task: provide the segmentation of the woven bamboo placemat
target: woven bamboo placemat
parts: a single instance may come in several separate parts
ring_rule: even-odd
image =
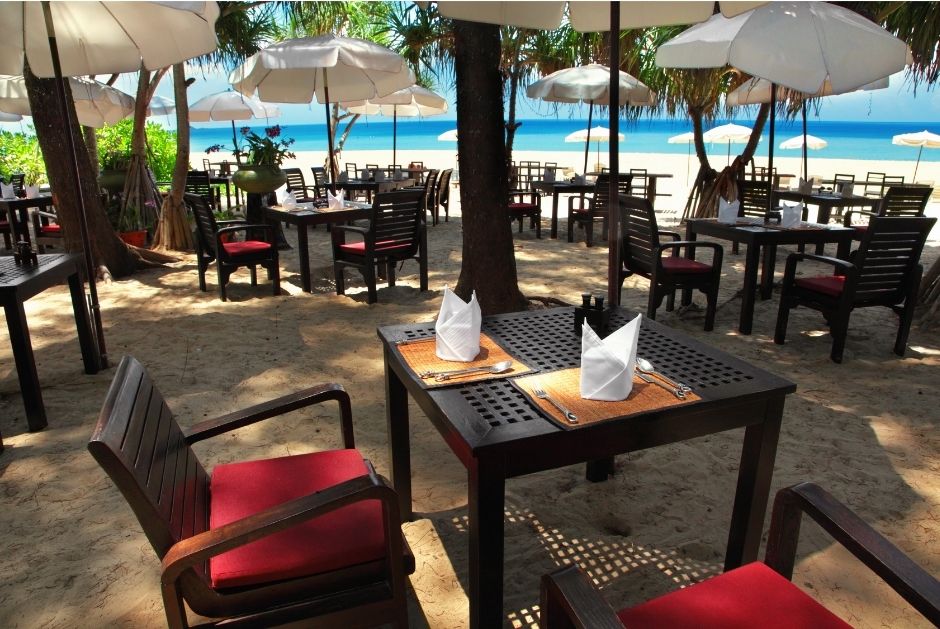
[[[633,389],[626,400],[615,402],[584,399],[580,394],[580,369],[578,367],[541,374],[537,374],[515,379],[511,383],[522,391],[533,405],[554,422],[565,429],[572,429],[608,420],[697,401],[701,398],[693,392],[686,393],[686,400],[680,400],[673,394],[663,388],[634,377]],[[578,419],[575,423],[569,423],[559,411],[548,401],[537,398],[534,394],[535,385],[541,386],[549,395],[576,415]]]
[[[397,346],[405,364],[412,370],[425,389],[458,385],[472,382],[519,376],[533,371],[533,369],[519,361],[510,355],[485,333],[480,334],[480,352],[474,360],[469,362],[446,361],[436,356],[436,340],[434,336],[424,340],[410,341]],[[514,363],[508,371],[498,374],[482,372],[457,377],[438,383],[432,378],[421,379],[419,374],[428,371],[439,372],[492,365],[509,359]]]

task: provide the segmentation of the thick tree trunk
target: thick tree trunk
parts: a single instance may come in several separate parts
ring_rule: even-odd
[[[509,192],[504,141],[502,81],[500,71],[500,34],[497,26],[461,21],[454,21],[455,48],[454,52],[458,109],[458,158],[461,165],[461,183],[460,187],[463,231],[463,261],[455,292],[466,300],[475,290],[484,315],[523,310],[527,301],[518,289],[511,226],[507,209]]]
[[[937,259],[930,267],[925,274],[921,283],[919,295],[920,304],[923,309],[920,314],[918,324],[923,327],[930,327],[936,323],[940,312],[940,259]]]
[[[92,169],[92,170],[96,177],[100,174],[99,165],[99,158],[98,154],[96,130],[91,127],[82,127],[82,131],[84,138]]]
[[[123,193],[121,213],[123,217],[129,213],[132,217],[136,211],[139,217],[139,227],[154,227],[157,221],[157,209],[161,200],[152,178],[147,171],[148,163],[146,136],[146,112],[156,88],[166,71],[166,67],[153,73],[140,68],[135,104],[134,121],[131,143],[131,157]]]
[[[183,200],[188,169],[190,146],[190,135],[186,89],[185,65],[181,63],[173,66],[174,96],[176,105],[177,137],[176,161],[173,173],[171,191],[163,200],[153,242],[153,248],[189,251],[193,249],[192,233],[189,224]]]
[[[72,174],[72,157],[66,149],[68,126],[60,111],[56,96],[55,79],[41,79],[34,76],[26,66],[24,72],[36,134],[43,154],[50,185],[56,198],[56,206],[59,222],[62,226],[66,250],[76,252],[81,251],[79,199]],[[73,140],[76,145],[80,184],[85,201],[85,209],[93,258],[100,275],[109,273],[119,277],[128,275],[134,271],[140,259],[117,236],[109,222],[101,203],[96,179],[75,113],[70,87],[66,82],[67,108],[72,121]]]

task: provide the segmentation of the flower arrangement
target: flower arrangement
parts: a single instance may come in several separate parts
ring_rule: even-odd
[[[282,138],[280,125],[271,126],[264,129],[264,136],[257,134],[248,127],[242,127],[240,131],[246,145],[246,151],[236,143],[234,153],[238,162],[242,155],[246,155],[248,164],[253,165],[259,165],[280,166],[285,159],[295,159],[295,154],[287,149],[296,141],[292,138]],[[220,144],[210,146],[205,150],[208,154],[225,148]]]

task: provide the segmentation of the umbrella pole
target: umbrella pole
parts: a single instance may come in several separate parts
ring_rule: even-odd
[[[619,191],[619,77],[620,42],[618,35],[620,31],[620,1],[611,1],[610,6],[610,57],[609,114],[610,118],[609,163],[610,168],[608,238],[609,249],[608,262],[608,302],[610,306],[619,305],[621,263],[620,258]]]
[[[923,148],[923,144],[919,148],[918,156],[917,161],[915,165],[915,169],[913,177],[914,181],[916,181],[916,177],[919,166],[919,162],[921,158]]]
[[[804,182],[808,180],[808,159],[807,136],[807,124],[806,103],[805,98],[802,103],[802,115],[803,137],[802,155],[803,157],[803,176]]]
[[[240,165],[240,152],[238,148],[237,136],[236,131],[235,121],[234,118],[231,122],[232,128],[234,152],[236,163]]]
[[[731,141],[729,138],[727,146],[728,147],[726,165],[730,167],[730,147]]]
[[[587,139],[585,144],[584,167],[582,174],[586,175],[588,171],[588,161],[590,138],[592,119],[594,101],[591,99],[589,108],[588,129]]]
[[[333,129],[331,121],[329,93],[328,88],[328,78],[327,69],[323,68],[324,85],[324,89],[326,120],[328,136],[328,158],[330,174],[330,178],[332,193],[336,194],[336,189],[335,185],[337,181],[338,175],[334,158],[334,142]]]
[[[768,177],[767,212],[772,211],[773,206],[774,172],[773,162],[775,135],[775,110],[777,85],[771,82],[770,121],[768,155]]]
[[[67,141],[71,165],[72,182],[77,193],[80,234],[89,289],[89,305],[92,317],[93,331],[97,345],[97,355],[94,359],[96,374],[100,369],[108,367],[107,353],[97,292],[95,268],[89,234],[84,198],[80,181],[77,154],[73,136],[72,119],[68,110],[65,89],[49,1],[43,1],[42,5],[48,38],[60,111],[65,120],[67,132]],[[80,307],[85,308],[84,304],[75,304],[76,308]]]
[[[392,163],[393,165],[397,164],[397,105],[393,105],[393,159]]]

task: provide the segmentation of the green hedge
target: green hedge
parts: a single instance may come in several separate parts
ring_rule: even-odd
[[[128,118],[114,125],[106,126],[97,130],[99,161],[101,169],[114,169],[126,164],[130,159],[133,118]],[[146,128],[149,150],[148,160],[157,180],[171,180],[176,158],[176,132],[168,130],[156,123],[148,122]]]

